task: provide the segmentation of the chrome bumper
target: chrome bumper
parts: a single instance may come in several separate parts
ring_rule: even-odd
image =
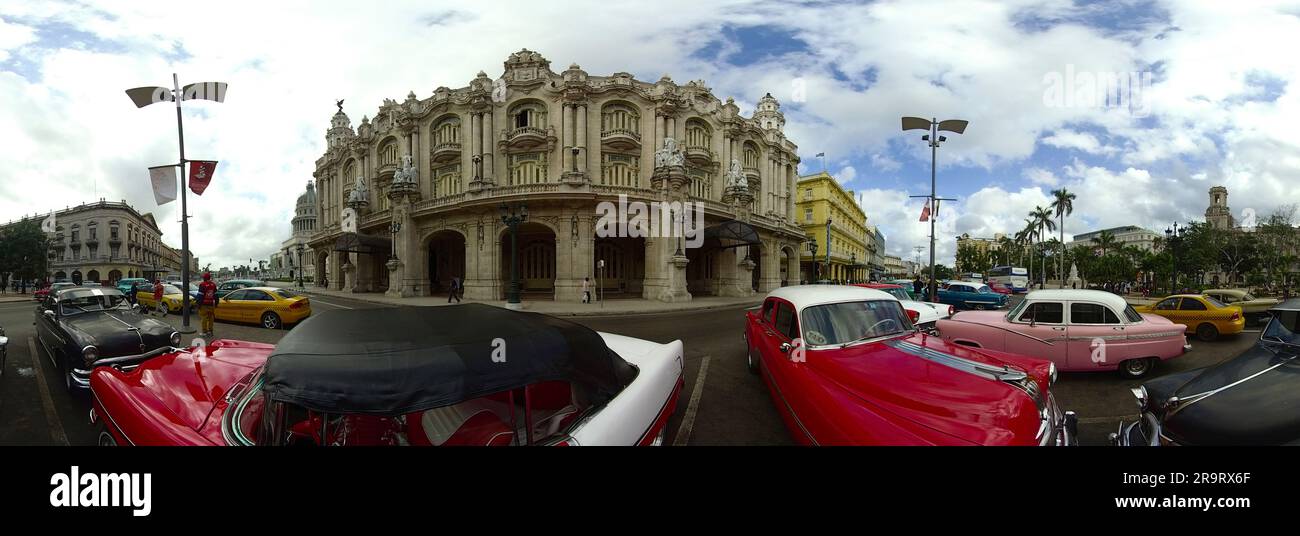
[[[1130,422],[1121,421],[1117,432],[1110,434],[1110,443],[1114,446],[1160,446],[1162,434],[1161,425],[1153,413],[1143,412],[1138,419]]]

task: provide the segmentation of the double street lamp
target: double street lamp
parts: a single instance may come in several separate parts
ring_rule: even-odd
[[[511,258],[510,263],[511,279],[507,295],[507,308],[512,309],[522,308],[520,300],[520,286],[518,277],[517,250],[517,227],[526,221],[528,216],[528,210],[526,204],[520,203],[514,203],[508,204],[504,203],[499,206],[501,220],[509,229],[511,237]]]
[[[1170,294],[1178,293],[1177,286],[1178,275],[1177,271],[1178,247],[1187,231],[1185,226],[1180,228],[1177,222],[1174,222],[1173,227],[1165,229],[1166,242],[1170,245],[1172,261],[1172,270]]]
[[[936,196],[936,172],[937,150],[939,144],[946,141],[946,137],[938,134],[942,131],[951,132],[962,135],[969,121],[954,119],[939,121],[933,118],[929,120],[916,117],[902,117],[901,126],[903,131],[916,130],[926,130],[930,133],[923,136],[922,140],[927,142],[932,151],[931,191],[929,196],[913,196],[917,197],[926,197],[931,209],[928,213],[931,226],[930,233],[930,269],[929,301],[935,302],[937,291],[935,281],[935,240],[934,227],[936,203],[939,199]]]
[[[816,284],[818,280],[817,267],[817,255],[818,245],[816,241],[816,237],[810,234],[807,237],[811,259],[810,274],[811,277],[810,284]]]

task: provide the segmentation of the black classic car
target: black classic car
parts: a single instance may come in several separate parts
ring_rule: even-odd
[[[1111,435],[1112,443],[1125,446],[1190,445],[1300,445],[1300,358],[1300,297],[1275,306],[1268,311],[1272,316],[1255,345],[1239,355],[1216,365],[1169,375],[1148,382],[1133,390],[1142,411],[1137,421],[1121,422],[1118,432]]]
[[[89,372],[97,360],[144,354],[159,348],[180,346],[181,335],[166,323],[143,315],[126,301],[124,295],[114,288],[99,287],[95,288],[71,288],[54,292],[36,307],[35,322],[37,338],[64,378],[65,386],[71,391],[89,388]]]

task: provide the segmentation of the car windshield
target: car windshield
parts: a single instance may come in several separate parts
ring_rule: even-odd
[[[124,296],[117,294],[111,294],[97,295],[88,293],[83,295],[76,295],[72,297],[66,297],[59,302],[62,314],[71,315],[94,311],[100,311],[125,306]]]
[[[1283,311],[1276,312],[1262,335],[1262,339],[1294,344],[1300,344],[1300,328],[1297,324],[1300,319],[1300,312],[1296,311]]]
[[[1242,301],[1252,301],[1258,299],[1253,296],[1254,295],[1248,294],[1244,294],[1241,298]]]
[[[299,294],[290,290],[284,289],[277,289],[274,293],[278,294],[284,298],[289,299],[294,298],[299,296]]]
[[[990,293],[991,289],[987,286],[980,286],[976,291],[976,292],[981,293]]]
[[[828,345],[845,344],[857,341],[909,332],[913,327],[903,307],[896,300],[867,300],[819,305],[808,307],[803,310],[801,316],[804,340],[811,345],[819,346]]]
[[[175,286],[171,285],[163,285],[163,292],[165,295],[174,294],[182,294],[179,288]]]
[[[1028,305],[1029,301],[1027,300],[1023,300],[1018,304],[1007,314],[1006,318],[1011,319],[1018,318],[1022,310]]]
[[[1205,300],[1215,307],[1218,308],[1223,308],[1228,306],[1226,304],[1210,296],[1203,296]]]
[[[880,289],[890,294],[896,298],[900,300],[909,300],[913,299],[906,293],[906,291],[900,288],[888,288],[884,289]]]
[[[1143,320],[1142,316],[1130,305],[1126,305],[1124,312],[1125,315],[1130,322],[1139,322]]]

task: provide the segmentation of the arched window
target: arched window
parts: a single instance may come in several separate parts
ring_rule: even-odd
[[[747,169],[758,169],[759,167],[760,154],[757,146],[751,142],[745,142],[743,149],[743,167]]]
[[[378,151],[377,156],[377,160],[378,166],[382,166],[390,164],[396,164],[398,160],[398,148],[396,140],[390,139],[383,144]]]
[[[636,108],[628,104],[622,102],[606,104],[602,109],[602,137],[618,133],[628,133],[639,139],[640,133],[640,116]]]
[[[689,165],[687,169],[687,174],[690,178],[690,195],[696,198],[703,199],[709,199],[712,193],[712,174],[706,169]]]
[[[458,116],[451,115],[443,117],[436,122],[432,128],[433,136],[433,146],[435,147],[447,144],[459,144],[460,140],[459,136],[461,120]]]
[[[517,104],[510,109],[509,113],[511,129],[515,129],[528,127],[541,129],[545,129],[547,116],[546,109],[542,104],[534,101],[529,101],[523,103]]]
[[[450,195],[458,194],[462,192],[461,178],[461,164],[453,164],[440,167],[434,170],[434,193],[435,197],[442,197]]]
[[[687,120],[686,127],[686,137],[685,144],[687,148],[696,148],[709,149],[711,145],[711,131],[705,122],[696,119]]]

